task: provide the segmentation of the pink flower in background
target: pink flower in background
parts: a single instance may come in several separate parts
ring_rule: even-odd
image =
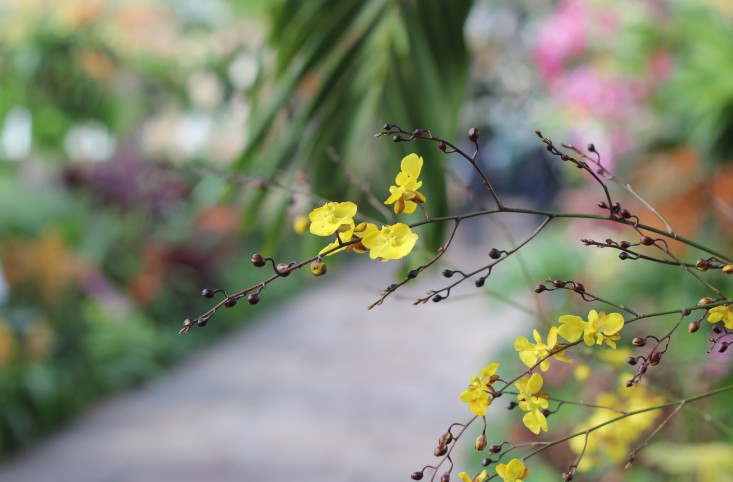
[[[587,43],[587,26],[588,12],[581,1],[574,0],[564,0],[560,5],[555,14],[544,21],[539,27],[536,46],[534,52],[534,60],[543,78],[547,80],[554,78],[562,72],[567,59],[582,53]]]

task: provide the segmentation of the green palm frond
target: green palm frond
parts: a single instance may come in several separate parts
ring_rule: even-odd
[[[356,176],[369,181],[380,192],[386,189],[397,171],[401,157],[414,149],[426,157],[425,178],[441,179],[444,160],[438,149],[428,145],[397,145],[371,137],[385,122],[397,123],[406,128],[427,128],[446,137],[457,134],[459,112],[466,94],[468,75],[468,55],[463,36],[463,26],[471,4],[468,0],[452,2],[376,0],[310,1],[286,0],[278,6],[274,16],[270,41],[276,56],[274,63],[265,70],[254,90],[249,142],[237,166],[248,175],[270,178],[284,171],[308,170],[313,188],[320,195],[331,199],[358,198],[358,189],[349,186],[346,177],[327,155],[328,149],[333,148]],[[444,185],[433,182],[426,192],[431,204],[431,213],[438,214],[445,209]],[[250,222],[254,219],[268,193],[259,192],[252,195]]]

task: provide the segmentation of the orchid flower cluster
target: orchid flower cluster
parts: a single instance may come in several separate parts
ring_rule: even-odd
[[[262,290],[270,283],[308,265],[315,277],[327,273],[325,258],[339,252],[369,253],[369,257],[384,262],[403,259],[418,245],[418,234],[412,230],[434,222],[451,225],[447,239],[430,260],[407,271],[403,280],[390,284],[368,308],[373,308],[438,262],[448,249],[463,219],[506,213],[525,214],[543,219],[532,233],[509,250],[489,249],[487,263],[465,271],[446,269],[441,274],[450,281],[415,301],[415,305],[446,300],[464,282],[471,280],[480,289],[495,268],[539,236],[552,222],[574,218],[612,224],[631,233],[634,240],[580,240],[583,245],[619,251],[619,260],[640,260],[674,266],[690,277],[705,296],[696,303],[670,309],[644,311],[600,297],[575,280],[547,279],[534,288],[534,295],[562,290],[593,306],[584,317],[572,313],[559,315],[556,322],[544,330],[532,329],[531,339],[519,335],[513,345],[516,363],[509,363],[511,373],[494,361],[469,378],[468,386],[457,398],[466,404],[472,419],[454,423],[440,436],[434,454],[438,461],[412,473],[411,480],[450,481],[454,468],[454,450],[471,425],[484,427],[472,447],[485,455],[481,470],[456,474],[462,482],[482,482],[497,478],[507,482],[522,482],[531,478],[530,458],[546,456],[549,449],[565,444],[567,460],[562,461],[564,481],[572,480],[577,472],[625,462],[627,467],[634,463],[639,452],[681,411],[697,401],[733,390],[733,385],[715,387],[704,383],[702,392],[683,394],[678,387],[668,387],[661,372],[651,371],[667,357],[673,337],[678,337],[684,321],[690,334],[699,331],[705,321],[712,325],[708,352],[726,352],[733,336],[733,300],[704,276],[704,271],[733,275],[733,258],[674,232],[664,217],[632,189],[604,167],[594,145],[582,150],[570,145],[557,146],[538,131],[537,135],[549,154],[582,170],[600,189],[599,214],[560,212],[506,206],[477,162],[479,132],[472,128],[466,137],[475,146],[472,154],[426,130],[407,131],[388,123],[375,137],[390,137],[393,142],[431,142],[446,154],[455,154],[466,160],[473,168],[496,206],[449,216],[431,217],[419,177],[425,160],[415,152],[403,158],[393,186],[383,193],[384,204],[393,205],[395,215],[421,210],[425,220],[408,224],[400,222],[380,226],[359,220],[358,206],[352,201],[325,202],[297,223],[300,229],[331,240],[315,256],[299,262],[279,263],[256,252],[251,261],[256,268],[272,265],[273,273],[261,282],[233,294],[205,288],[203,296],[211,299],[219,292],[224,298],[198,318],[185,320],[182,333],[205,326],[219,309],[232,307],[244,297],[250,305],[259,303]],[[518,441],[502,440],[501,434],[488,432],[487,416],[499,397],[514,397],[505,408],[517,412]],[[646,207],[667,229],[647,224],[617,201],[609,186],[617,185]],[[591,380],[600,387],[592,401],[564,399],[566,379],[570,371],[581,386]],[[645,320],[678,317],[676,322],[667,324],[664,333],[632,336]],[[671,247],[672,241],[707,253],[695,262],[681,259]],[[574,426],[550,421],[556,413],[569,411],[569,407],[586,412],[586,417],[574,417]],[[711,424],[716,418],[698,409],[695,413]],[[733,431],[716,422],[727,434]]]

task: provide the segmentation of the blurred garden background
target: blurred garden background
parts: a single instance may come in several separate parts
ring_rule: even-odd
[[[0,0],[0,458],[14,453],[83,412],[101,398],[155,378],[254,317],[244,305],[220,314],[207,328],[179,337],[180,322],[209,308],[199,293],[203,287],[241,289],[262,279],[248,262],[253,251],[288,260],[318,251],[320,240],[300,235],[293,225],[323,199],[353,199],[363,195],[360,180],[380,194],[394,175],[390,162],[415,149],[372,138],[385,122],[429,130],[446,139],[462,139],[470,126],[480,128],[483,164],[500,192],[528,203],[560,209],[594,211],[597,190],[578,173],[547,157],[533,131],[580,146],[593,142],[607,167],[645,196],[683,236],[699,238],[726,252],[733,245],[733,4],[726,0],[490,0],[460,1],[317,0]],[[701,296],[669,275],[663,266],[647,266],[630,277],[624,264],[605,250],[579,251],[577,240],[604,231],[576,222],[534,246],[527,265],[538,282],[549,276],[606,287],[606,297],[640,305],[683,299],[693,305]],[[425,178],[447,181],[425,183],[432,215],[475,203],[460,186],[478,183],[467,167],[435,151],[426,155]],[[316,282],[297,272],[300,282],[269,286],[258,312]],[[694,362],[704,377],[733,378],[727,357]],[[519,273],[505,273],[507,283],[490,288],[508,297],[525,285]],[[415,259],[435,250],[444,234],[434,229]],[[679,355],[696,361],[697,345]],[[377,218],[384,209],[374,205],[365,211]],[[643,221],[663,227],[652,215]]]

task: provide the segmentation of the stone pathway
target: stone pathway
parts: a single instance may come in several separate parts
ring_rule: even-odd
[[[435,283],[404,290],[400,300],[395,295],[382,306],[368,312],[366,308],[380,288],[389,283],[391,265],[373,262],[358,264],[348,270],[335,268],[313,288],[281,307],[269,310],[261,320],[196,356],[191,362],[141,389],[112,399],[76,420],[71,426],[0,467],[0,482],[216,482],[253,481],[346,482],[409,481],[409,474],[434,460],[432,453],[438,437],[451,422],[467,420],[470,414],[458,398],[470,374],[478,371],[500,347],[522,331],[524,317],[485,296],[461,296],[436,304],[414,306],[404,295],[418,295]],[[216,329],[215,322],[205,329]]]

